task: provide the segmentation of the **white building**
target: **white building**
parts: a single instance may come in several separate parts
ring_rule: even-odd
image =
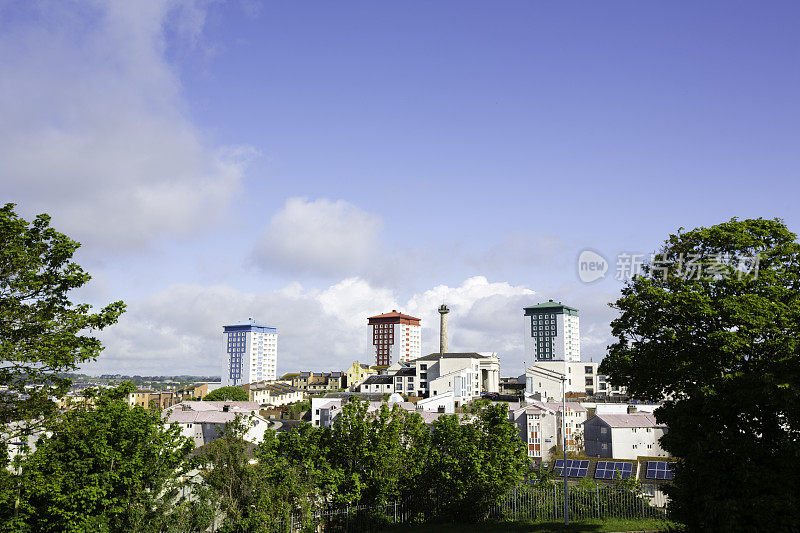
[[[567,393],[589,396],[593,396],[598,390],[599,377],[597,373],[598,363],[592,362],[545,361],[537,361],[526,369],[526,398],[532,399],[534,394],[540,394],[541,401],[549,401],[562,399],[561,380],[557,377],[547,377],[553,373],[566,375],[565,387]]]
[[[666,425],[656,422],[655,416],[650,413],[635,413],[631,414],[598,414],[583,423],[583,428],[586,456],[597,457],[635,460],[638,456],[659,457],[668,457],[669,455],[660,445],[659,440],[667,431]]]
[[[163,415],[166,423],[175,423],[180,426],[182,435],[192,440],[196,448],[209,443],[221,436],[226,423],[234,421],[237,416],[241,417],[247,426],[247,430],[243,438],[249,442],[259,443],[262,439],[271,422],[258,415],[259,405],[253,402],[230,402],[186,401],[163,410]]]
[[[484,355],[477,353],[434,353],[417,359],[412,362],[415,367],[417,395],[425,397],[438,395],[452,390],[456,398],[462,398],[466,401],[479,396],[484,392],[499,392],[499,360],[493,355]]]
[[[372,375],[362,382],[359,387],[360,392],[364,393],[383,394],[390,394],[394,392],[393,376],[387,375]]]
[[[527,448],[528,457],[548,462],[551,458],[551,454],[554,448],[562,445],[562,415],[564,411],[561,402],[540,402],[536,401],[514,407],[509,410],[509,416],[518,428],[521,437]],[[579,453],[583,452],[583,425],[586,420],[587,411],[579,402],[566,402],[566,440],[567,450]]]
[[[524,309],[526,329],[525,342],[525,355],[528,361],[562,361],[581,362],[580,348],[579,319],[577,309],[550,300]]]
[[[388,367],[394,362],[401,361],[406,362],[418,358],[421,354],[421,330],[420,319],[391,310],[392,312],[374,316],[368,318],[368,340],[367,345],[371,347],[371,352],[375,356],[376,366]]]
[[[277,382],[255,382],[242,387],[248,392],[249,400],[260,405],[265,405],[280,406],[301,401],[304,399],[304,392],[293,387],[287,383]]]
[[[271,381],[276,379],[277,365],[277,329],[268,325],[256,322],[251,318],[246,322],[224,326],[223,339],[223,348],[226,355],[222,378],[223,386],[237,386],[263,380]]]

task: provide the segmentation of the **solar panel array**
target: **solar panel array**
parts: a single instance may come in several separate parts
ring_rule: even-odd
[[[589,460],[566,460],[566,472],[568,477],[586,477],[589,464]],[[564,464],[564,459],[559,459],[555,461],[554,470],[558,476],[563,476]]]
[[[598,461],[597,464],[594,477],[597,479],[629,479],[633,474],[633,464],[626,462],[604,461]]]
[[[647,464],[646,479],[654,479],[673,480],[673,472],[672,467],[668,462],[660,461],[648,461]]]

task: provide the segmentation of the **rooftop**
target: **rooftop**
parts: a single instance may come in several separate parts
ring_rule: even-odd
[[[634,413],[630,414],[599,414],[594,417],[602,421],[611,427],[666,427],[665,425],[657,422],[655,416],[649,413]]]
[[[489,357],[476,353],[473,352],[469,353],[434,353],[415,359],[416,360],[433,360],[440,359],[463,358],[486,359]]]
[[[374,375],[367,378],[361,385],[370,385],[379,384],[383,385],[388,384],[393,384],[393,376],[387,375]]]
[[[531,314],[527,312],[530,310],[567,310],[576,313],[578,312],[578,309],[565,305],[560,302],[554,302],[553,300],[549,300],[549,301],[526,307],[522,308],[526,311],[526,315]]]
[[[391,318],[400,318],[419,321],[421,319],[412,316],[397,312],[396,310],[392,310],[392,312],[380,314],[371,317],[367,317],[370,319]]]

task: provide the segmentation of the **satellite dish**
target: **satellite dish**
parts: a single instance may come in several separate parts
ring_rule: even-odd
[[[388,403],[400,403],[404,401],[404,400],[401,394],[397,393],[392,393],[388,399]]]

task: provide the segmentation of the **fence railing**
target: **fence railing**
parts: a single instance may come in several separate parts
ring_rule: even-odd
[[[568,504],[570,519],[579,520],[597,518],[623,518],[627,519],[644,518],[666,518],[666,499],[662,497],[657,502],[652,497],[630,489],[608,485],[595,485],[590,487],[571,486],[568,490]],[[542,486],[516,486],[501,496],[490,512],[490,518],[501,520],[517,520],[524,519],[533,520],[558,521],[564,519],[564,486],[559,484],[549,484]]]
[[[297,514],[277,520],[267,529],[276,533],[295,533],[303,531],[361,533],[385,530],[387,526],[394,524],[404,524],[420,520],[419,506],[399,501],[375,505],[356,505],[318,509],[306,515]],[[629,519],[646,518],[666,518],[666,501],[663,495],[654,497],[622,486],[604,485],[595,485],[587,487],[569,486],[568,496],[570,520],[617,518]],[[489,519],[501,521],[525,520],[562,521],[564,517],[563,485],[558,484],[545,484],[537,486],[519,485],[499,496],[497,503],[490,510]],[[435,513],[425,513],[426,518],[435,518]],[[437,504],[432,501],[431,511]]]

